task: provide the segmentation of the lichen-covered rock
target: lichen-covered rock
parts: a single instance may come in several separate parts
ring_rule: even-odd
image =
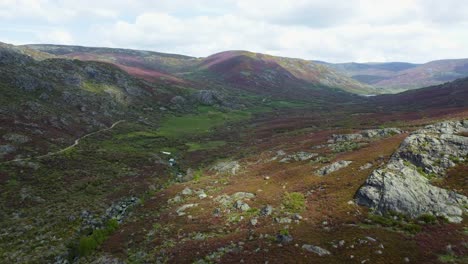
[[[288,155],[279,161],[284,163],[292,161],[305,161],[317,156],[319,155],[316,153],[312,153],[306,152],[300,151],[302,152],[299,152]]]
[[[468,121],[457,122],[453,121],[429,126],[415,132],[406,138],[385,167],[374,170],[367,180],[364,186],[358,190],[356,197],[357,203],[371,208],[381,214],[391,211],[402,213],[414,217],[424,214],[431,214],[445,216],[451,222],[462,222],[462,214],[467,211],[468,198],[455,192],[431,185],[429,177],[442,177],[448,168],[456,165],[452,160],[465,160],[468,154],[468,138],[455,135],[468,130]]]
[[[387,137],[403,133],[403,131],[397,128],[384,128],[382,129],[371,129],[365,130],[361,132],[361,135],[366,138],[372,138]]]
[[[15,144],[23,144],[28,142],[31,141],[31,138],[25,135],[18,134],[14,133],[10,133],[3,136],[3,140],[4,139]]]
[[[336,134],[332,135],[332,137],[329,141],[329,143],[333,143],[351,141],[358,141],[366,139],[379,138],[392,136],[394,135],[403,133],[404,132],[400,129],[396,128],[385,128],[381,129],[372,129],[364,130],[358,133],[346,134]]]
[[[218,104],[219,105],[223,105],[225,100],[222,94],[216,91],[208,90],[201,90],[194,94],[194,96],[195,100],[202,104],[207,105],[214,105]]]
[[[302,247],[302,249],[306,250],[306,251],[314,253],[320,256],[332,255],[331,254],[331,252],[327,250],[317,246],[306,244],[305,243]]]
[[[178,216],[182,216],[186,214],[185,210],[189,209],[190,208],[196,207],[199,205],[195,203],[196,204],[186,204],[179,207],[176,211],[176,214],[177,212]]]
[[[242,210],[243,203],[244,204],[248,206],[247,204],[242,201],[252,199],[255,197],[255,194],[250,193],[246,192],[237,192],[230,196],[226,194],[223,194],[214,198],[214,201],[217,202],[224,207],[228,207],[234,203],[234,207]],[[243,208],[247,208],[247,211],[250,207],[248,209],[245,205]]]
[[[171,103],[178,105],[183,105],[187,103],[187,101],[184,97],[180,96],[174,96],[171,100],[170,99]]]
[[[334,134],[333,136],[332,134],[332,139],[328,142],[332,143],[348,141],[360,140],[364,137],[360,134]]]
[[[273,211],[273,207],[271,205],[267,205],[263,207],[260,211],[260,215],[263,216],[267,216],[271,215]]]
[[[336,171],[337,171],[348,166],[353,162],[351,161],[337,161],[320,169],[316,171],[316,175],[317,174],[321,176],[324,176]]]
[[[249,210],[250,208],[250,206],[246,203],[240,200],[238,200],[234,203],[233,207],[237,209],[244,212]]]
[[[8,144],[6,145],[0,145],[0,157],[1,159],[4,155],[12,153],[16,151],[16,148],[13,146]]]
[[[234,200],[253,199],[255,196],[255,194],[246,192],[237,192],[230,196]]]
[[[216,163],[213,167],[212,165],[211,169],[219,174],[230,174],[235,175],[240,170],[241,166],[240,166],[239,162],[235,161],[224,161]]]

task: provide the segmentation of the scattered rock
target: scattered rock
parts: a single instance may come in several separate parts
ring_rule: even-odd
[[[200,190],[196,190],[194,193],[200,198],[198,199],[206,199],[204,198],[208,197],[203,189],[198,189]]]
[[[263,216],[267,216],[271,215],[273,211],[273,207],[271,205],[267,205],[263,207],[260,211],[260,215]]]
[[[0,157],[1,159],[4,155],[12,153],[16,151],[16,148],[14,146],[10,145],[0,145]]]
[[[173,198],[168,200],[168,203],[171,204],[175,204],[179,203],[183,201],[183,198],[181,196],[177,195]]]
[[[282,224],[287,224],[292,223],[292,219],[287,217],[283,217],[279,218],[275,218],[275,222]]]
[[[256,226],[258,222],[258,219],[257,218],[253,218],[250,220],[250,224],[253,226]]]
[[[373,166],[372,163],[367,163],[365,164],[361,166],[360,166],[359,170],[362,170],[360,171],[365,170],[366,170],[372,167]]]
[[[293,237],[291,235],[283,234],[278,234],[276,237],[277,242],[283,244],[287,244],[292,242],[293,241]]]
[[[241,167],[238,161],[223,161],[223,162],[219,162],[212,166],[211,169],[219,174],[229,174],[236,175],[238,171],[239,171]]]
[[[231,205],[232,203],[233,202],[231,197],[225,194],[218,196],[213,200],[221,204],[222,206],[227,207]]]
[[[364,136],[362,137],[371,138],[376,138],[387,137],[403,133],[403,131],[397,128],[385,128],[381,129],[374,129],[364,130],[361,134]]]
[[[249,210],[250,208],[250,206],[246,203],[240,200],[237,200],[234,204],[234,208],[235,208],[244,212],[245,211]]]
[[[106,214],[104,218],[103,217],[103,222],[106,220],[111,219],[115,219],[120,223],[122,223],[123,219],[127,216],[128,212],[127,211],[132,207],[140,203],[140,199],[139,199],[135,197],[129,197],[121,200],[113,204],[106,210]]]
[[[187,204],[183,205],[176,210],[176,211],[178,215],[178,216],[182,216],[186,214],[185,211],[185,210],[191,208],[196,207],[199,205],[197,204]]]
[[[339,246],[342,247],[345,245],[345,240],[340,240],[338,243]]]
[[[221,215],[221,209],[219,208],[215,208],[213,211],[213,216],[216,217],[220,217]]]
[[[341,169],[349,166],[352,162],[353,161],[338,161],[334,163],[333,163],[322,168],[316,171],[316,175],[317,174],[321,176],[324,176]]]
[[[190,188],[186,187],[186,189],[185,187],[181,193],[184,195],[189,196],[193,194],[193,192]]]
[[[188,168],[184,177],[183,176],[183,181],[185,182],[190,181],[194,179],[194,173],[193,169],[189,168]]]
[[[232,195],[231,196],[232,199],[235,200],[252,199],[255,198],[255,194],[246,192],[237,192]]]
[[[327,250],[317,246],[306,244],[305,243],[302,247],[302,249],[306,250],[306,251],[314,253],[320,256],[332,255],[331,254],[331,252]]]
[[[351,141],[360,140],[364,137],[360,134],[334,134],[330,140],[327,142],[331,143],[342,142],[347,141]]]
[[[303,219],[303,217],[299,214],[295,213],[294,215],[293,213],[293,219],[299,221]]]
[[[28,142],[32,139],[27,136],[19,134],[14,133],[10,133],[3,136],[3,140],[4,138],[5,140],[13,143],[14,144],[23,144]]]
[[[293,154],[288,155],[279,161],[279,162],[286,163],[292,161],[305,161],[315,157],[319,155],[316,153],[310,153],[301,151]]]

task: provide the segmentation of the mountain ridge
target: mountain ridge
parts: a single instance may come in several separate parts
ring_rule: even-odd
[[[219,52],[206,57],[195,57],[183,55],[140,50],[98,47],[37,44],[32,44],[21,46],[50,53],[57,56],[63,56],[80,59],[95,60],[107,60],[114,55],[118,65],[119,60],[126,67],[138,66],[128,69],[150,79],[165,78],[175,81],[180,81],[185,71],[189,71],[202,61],[225,54],[233,54],[244,55],[262,60],[273,60],[279,63],[297,77],[316,84],[333,86],[359,94],[392,93],[435,85],[461,78],[468,76],[468,59],[443,59],[431,61],[424,63],[394,62],[375,62],[359,63],[355,62],[343,63],[332,63],[321,61],[275,56],[242,50],[234,50]],[[320,77],[319,69],[312,69],[319,67],[324,64],[327,68],[321,81],[313,77]],[[135,57],[146,58],[136,66]],[[307,69],[308,64],[317,64],[311,69]],[[151,56],[160,59],[150,59]],[[295,67],[289,68],[294,63]]]

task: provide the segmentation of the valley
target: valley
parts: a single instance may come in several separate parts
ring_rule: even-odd
[[[359,82],[335,69],[306,61],[238,51],[223,52],[204,58],[130,50],[42,45],[13,46],[4,44],[0,48],[0,123],[0,259],[7,263],[461,263],[467,262],[466,181],[468,138],[468,79],[459,79],[444,84],[432,83],[401,93],[366,97],[361,95],[375,93],[378,88]],[[366,186],[377,186],[370,176],[391,170],[398,157],[410,174],[394,176],[425,183],[432,190],[444,190],[442,195],[418,202],[426,206],[419,210],[406,210],[412,199],[376,200],[366,205],[359,190]],[[390,188],[367,193],[367,198],[384,197]],[[422,197],[426,189],[409,188],[402,191]],[[439,204],[454,207],[445,211]],[[381,176],[387,182],[394,178]]]

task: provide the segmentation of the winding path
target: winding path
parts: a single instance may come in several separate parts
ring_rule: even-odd
[[[76,139],[73,144],[69,146],[54,152],[50,152],[46,154],[34,157],[31,157],[19,159],[15,159],[8,161],[0,163],[1,164],[5,164],[15,162],[31,160],[35,159],[39,159],[59,154],[63,153],[75,147],[79,144],[81,140],[99,133],[111,130],[112,129],[117,125],[121,123],[127,121],[125,120],[120,120],[110,125],[112,126],[103,129],[86,134]]]

